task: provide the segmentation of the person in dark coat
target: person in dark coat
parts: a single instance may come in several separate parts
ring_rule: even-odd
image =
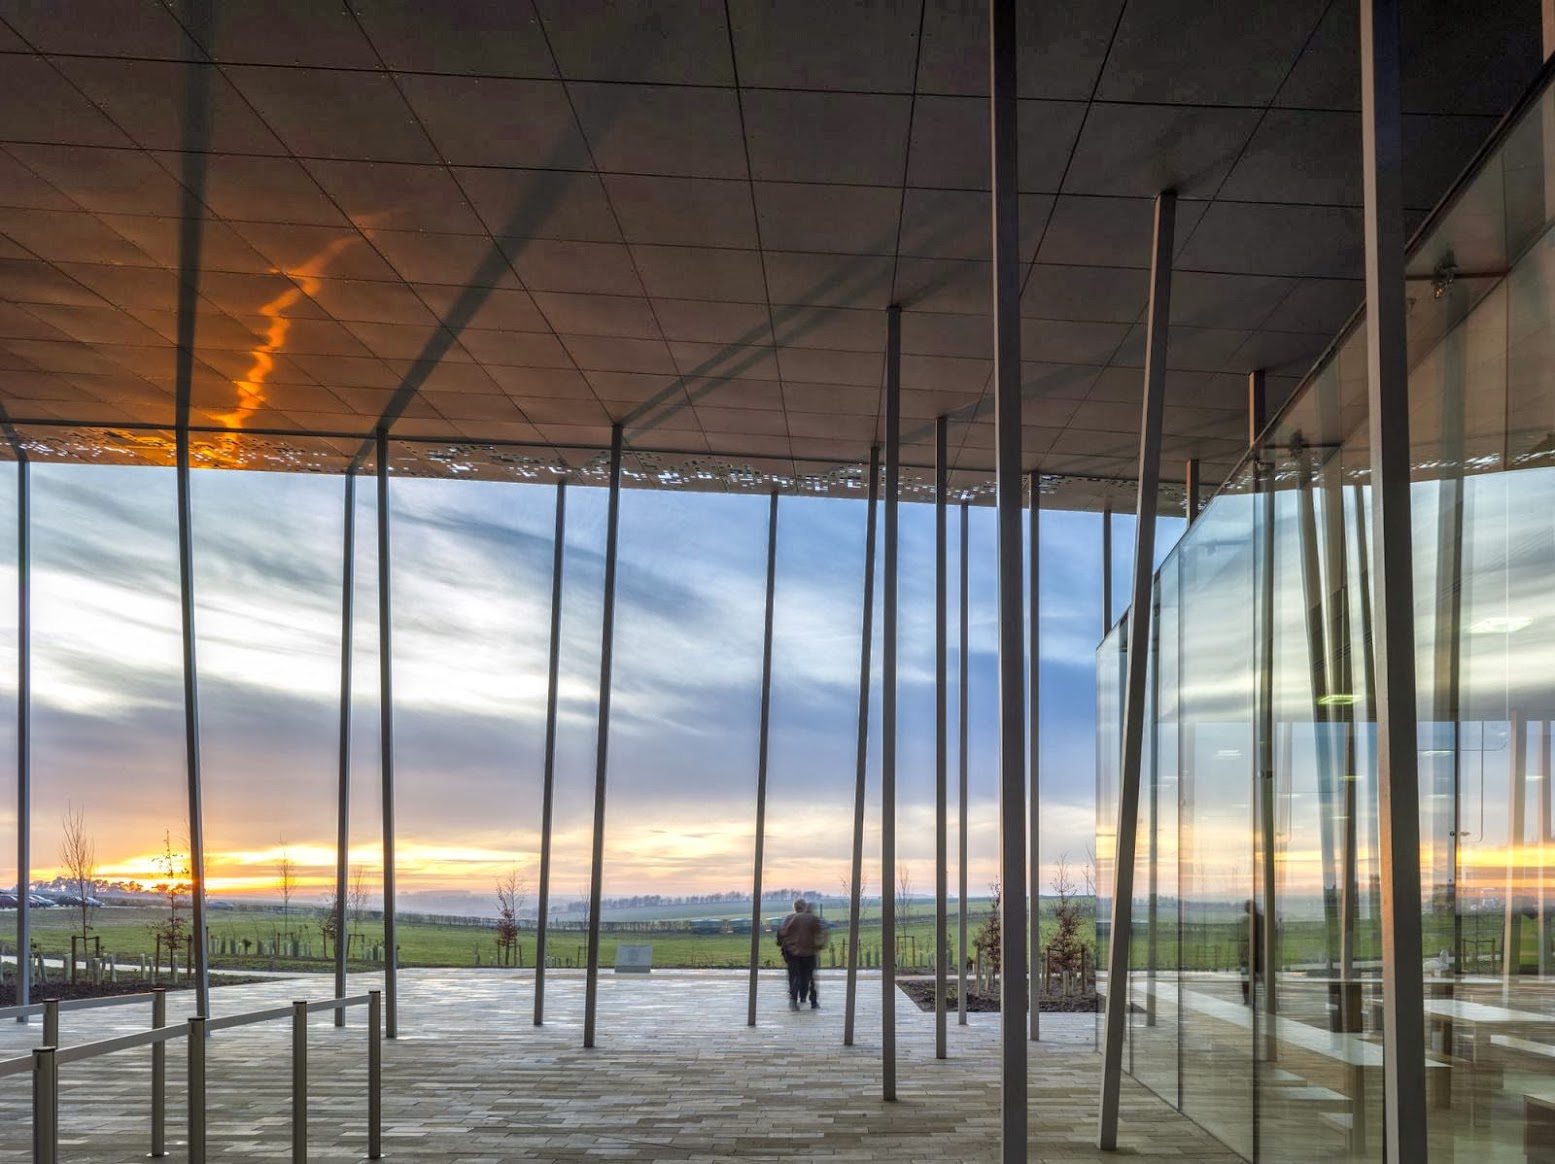
[[[828,935],[825,923],[810,910],[806,901],[798,898],[794,903],[794,912],[785,918],[778,930],[777,941],[788,967],[790,1010],[798,1010],[803,999],[808,997],[812,1009],[818,1009],[818,995],[815,978],[819,951],[827,945]]]

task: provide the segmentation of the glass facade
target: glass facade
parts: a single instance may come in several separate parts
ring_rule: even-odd
[[[1134,888],[1127,1060],[1135,1077],[1250,1160],[1380,1159],[1383,1074],[1376,705],[1370,594],[1370,492],[1365,333],[1352,325],[1269,430],[1261,447],[1190,528],[1157,575]],[[1555,109],[1548,91],[1522,113],[1412,249],[1408,280],[1414,615],[1420,805],[1423,965],[1424,1015],[1431,1157],[1519,1162],[1555,1150],[1555,850],[1552,846],[1551,732],[1555,714],[1555,523],[1555,173],[1550,172]],[[1115,849],[1124,629],[1116,628],[1099,651],[1098,847],[1110,856]],[[1100,913],[1110,908],[1111,862],[1101,863]]]

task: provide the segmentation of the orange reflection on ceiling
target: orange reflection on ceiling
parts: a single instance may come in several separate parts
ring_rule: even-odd
[[[244,378],[232,380],[236,393],[236,405],[229,411],[212,414],[212,420],[229,429],[240,429],[266,404],[268,380],[274,371],[276,355],[284,348],[291,326],[290,310],[302,299],[315,293],[330,264],[345,250],[365,239],[369,227],[359,221],[358,226],[363,233],[340,236],[296,267],[274,272],[292,281],[287,289],[259,309],[259,313],[266,321],[262,341],[250,350],[250,365]],[[215,466],[230,467],[239,463],[231,448],[231,438],[216,438],[202,453],[202,458]]]

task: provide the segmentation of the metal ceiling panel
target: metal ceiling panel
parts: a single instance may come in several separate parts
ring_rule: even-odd
[[[73,5],[71,21],[44,6],[0,1],[0,399],[14,418],[80,424],[58,447],[79,452],[102,426],[171,421],[181,307],[195,306],[194,420],[209,427],[369,433],[389,415],[397,434],[451,442],[452,453],[414,458],[427,473],[466,457],[498,477],[536,458],[470,450],[485,442],[553,442],[545,463],[569,469],[598,455],[613,421],[624,423],[644,480],[726,489],[848,489],[879,430],[885,306],[901,304],[910,458],[926,458],[934,416],[952,414],[957,476],[973,493],[991,463],[985,16],[980,6],[733,2],[727,9],[695,0],[479,0],[417,13],[390,0],[222,9],[199,35],[214,60],[206,64],[167,5]],[[1153,193],[1170,184],[1180,195],[1165,447],[1219,472],[1245,443],[1245,372],[1262,367],[1281,398],[1359,301],[1352,3],[1263,1],[1234,10],[1203,0],[1147,6],[1042,0],[1021,14],[1020,164],[1027,464],[1096,480],[1050,483],[1061,503],[1094,504],[1131,472]],[[1406,12],[1406,185],[1415,216],[1438,197],[1536,66],[1537,10],[1530,0],[1486,10],[1437,0],[1412,0]],[[1508,244],[1481,229],[1482,207],[1455,209],[1455,257],[1499,256]],[[1418,256],[1411,273],[1428,278],[1441,255]]]

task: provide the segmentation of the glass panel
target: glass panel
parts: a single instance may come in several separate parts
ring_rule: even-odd
[[[1096,659],[1097,708],[1095,761],[1096,767],[1096,954],[1098,970],[1098,991],[1104,995],[1110,988],[1106,974],[1110,947],[1112,906],[1117,852],[1118,784],[1121,741],[1122,685],[1124,675],[1127,620],[1127,616],[1106,636],[1098,649]],[[1098,1015],[1097,1028],[1100,1036],[1103,1020]]]
[[[1244,676],[1227,672],[1227,661],[1253,658],[1252,593],[1255,497],[1227,496],[1202,516],[1178,558],[1182,589],[1181,627],[1185,649],[1180,661],[1180,762],[1182,769],[1180,878],[1183,918],[1180,1007],[1183,1036],[1182,1108],[1186,1113],[1237,1150],[1251,1154],[1252,1078],[1247,1066],[1253,1039],[1248,954],[1248,918],[1253,884],[1251,831],[1252,691]]]
[[[1250,518],[1244,480],[1221,492],[1161,572],[1161,633],[1176,625],[1182,654],[1173,660],[1165,640],[1154,651],[1176,706],[1162,705],[1155,734],[1164,749],[1175,722],[1182,794],[1178,809],[1181,1073],[1175,1097],[1170,1041],[1159,1038],[1162,966],[1156,965],[1156,1023],[1132,1017],[1134,1072],[1240,1151],[1268,1160],[1379,1159],[1383,1064],[1376,663],[1371,620],[1369,454],[1365,335],[1354,329],[1296,395],[1264,449],[1276,489],[1263,516]],[[1555,937],[1551,749],[1555,702],[1555,613],[1547,599],[1555,559],[1555,249],[1551,239],[1555,106],[1546,92],[1509,132],[1412,253],[1408,273],[1414,619],[1419,751],[1427,1112],[1433,1159],[1529,1160],[1555,1141]],[[1099,841],[1108,828],[1114,775],[1105,751],[1098,770]],[[1267,592],[1250,558],[1265,531],[1273,540]],[[1118,715],[1103,650],[1098,705],[1102,716]],[[1262,787],[1242,752],[1263,740],[1269,777]],[[1246,729],[1268,683],[1267,714]],[[1261,946],[1274,990],[1259,978]],[[1156,816],[1141,806],[1142,836]]]
[[[1145,969],[1130,985],[1138,1005],[1131,1009],[1131,1070],[1139,1080],[1174,1102],[1179,1102],[1180,1036],[1178,1001],[1178,804],[1180,765],[1179,738],[1180,592],[1176,561],[1161,571],[1157,585],[1157,615],[1154,623],[1146,735],[1147,759],[1143,769],[1136,877],[1136,956],[1130,960]]]

